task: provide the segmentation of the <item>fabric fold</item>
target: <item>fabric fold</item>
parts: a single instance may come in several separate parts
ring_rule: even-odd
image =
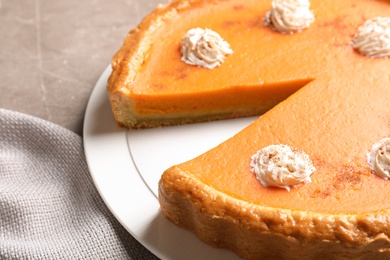
[[[83,149],[82,138],[76,134],[60,126],[38,118],[9,110],[0,109],[0,259],[158,259],[141,245],[121,226],[108,209],[99,195],[94,185],[88,169]]]

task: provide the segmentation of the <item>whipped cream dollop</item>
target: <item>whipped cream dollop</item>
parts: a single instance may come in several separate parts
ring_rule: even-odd
[[[291,187],[294,187],[311,182],[311,175],[316,169],[307,154],[297,149],[291,147],[287,145],[280,144],[278,145],[270,145],[260,150],[251,157],[251,162],[252,172],[255,173],[256,177],[264,187],[271,186],[283,188],[289,191]]]
[[[370,166],[371,170],[372,170],[379,176],[385,179],[387,181],[390,176],[390,138],[385,138],[376,143],[372,146],[371,153],[370,151],[367,155],[368,162]]]
[[[227,55],[232,54],[233,52],[228,43],[217,33],[209,29],[194,28],[189,30],[183,38],[181,47],[182,59],[185,63],[192,65],[201,66],[209,69],[213,69],[223,63]]]
[[[373,58],[390,57],[390,17],[375,17],[375,18],[367,20],[363,25],[359,27],[353,39],[352,46],[362,54],[369,57]]]
[[[310,4],[309,0],[273,0],[271,9],[265,14],[265,25],[270,26],[275,30],[285,34],[291,34],[295,32],[299,32],[308,27],[314,22],[314,15],[309,8],[310,8]]]

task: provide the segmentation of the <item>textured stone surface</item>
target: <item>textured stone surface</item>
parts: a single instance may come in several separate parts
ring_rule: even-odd
[[[158,4],[167,0],[83,0],[52,1],[48,0],[0,0],[0,107],[33,115],[53,122],[63,126],[81,135],[85,110],[89,96],[98,78],[110,62],[111,58],[120,46],[127,32],[138,24],[142,18]]]

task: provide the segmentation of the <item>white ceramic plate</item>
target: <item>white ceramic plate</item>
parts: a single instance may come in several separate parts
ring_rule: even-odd
[[[215,122],[154,129],[127,131],[118,127],[113,118],[106,92],[106,83],[112,67],[108,67],[98,81],[91,95],[86,111],[84,125],[84,140],[85,152],[89,168],[97,189],[108,207],[121,224],[142,244],[158,257],[166,260],[217,259],[231,260],[238,259],[236,255],[226,250],[213,248],[198,240],[192,233],[178,227],[165,219],[159,211],[159,204],[157,198],[157,185],[163,171],[169,167],[197,156],[220,143],[233,135],[252,122],[255,118],[249,118],[219,121]]]

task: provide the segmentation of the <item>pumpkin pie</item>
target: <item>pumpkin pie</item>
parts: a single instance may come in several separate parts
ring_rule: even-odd
[[[292,33],[280,33],[271,26],[264,26],[264,19],[269,13],[271,1],[250,1],[228,0],[224,1],[177,1],[158,10],[168,10],[166,18],[160,21],[168,27],[161,31],[156,28],[156,37],[165,33],[166,37],[148,52],[148,60],[142,70],[146,78],[137,78],[139,82],[153,81],[152,76],[160,62],[159,71],[166,71],[167,77],[161,77],[161,91],[179,91],[182,96],[185,91],[193,90],[189,96],[195,97],[199,94],[199,101],[210,113],[216,105],[211,101],[217,96],[222,108],[231,104],[232,110],[249,106],[265,108],[274,107],[232,138],[198,157],[170,168],[163,173],[159,185],[159,199],[162,213],[175,224],[191,231],[209,245],[229,249],[245,259],[389,259],[390,252],[390,182],[378,175],[367,157],[374,145],[390,135],[390,59],[381,57],[371,58],[355,49],[354,37],[359,27],[371,18],[390,16],[390,1],[377,0],[311,1],[311,8],[315,19],[308,28]],[[309,183],[298,185],[288,190],[264,185],[258,180],[251,163],[254,154],[267,147],[281,144],[306,152],[315,168]],[[191,27],[206,27],[218,32],[231,46],[233,51],[217,69],[210,70],[181,63],[178,52],[179,36]],[[157,48],[169,50],[163,60]],[[200,104],[195,110],[203,111]]]
[[[382,10],[383,2],[362,1],[357,4],[350,1],[331,4],[313,0],[311,7],[317,20],[301,33],[285,34],[277,32],[270,26],[264,26],[264,18],[271,6],[271,1],[248,0],[244,1],[234,0],[225,1],[211,0],[177,0],[170,3],[160,5],[127,35],[122,47],[114,56],[112,62],[113,71],[108,82],[107,89],[114,116],[119,125],[129,128],[138,128],[162,126],[206,121],[247,116],[260,115],[285,99],[310,82],[326,72],[341,68],[352,62],[349,58],[354,51],[350,47],[351,36],[359,25],[367,17],[380,14],[386,14],[386,9]],[[190,65],[182,61],[181,45],[183,37],[193,28],[209,29],[219,34],[230,46],[233,53],[227,56],[222,65],[212,69]]]

